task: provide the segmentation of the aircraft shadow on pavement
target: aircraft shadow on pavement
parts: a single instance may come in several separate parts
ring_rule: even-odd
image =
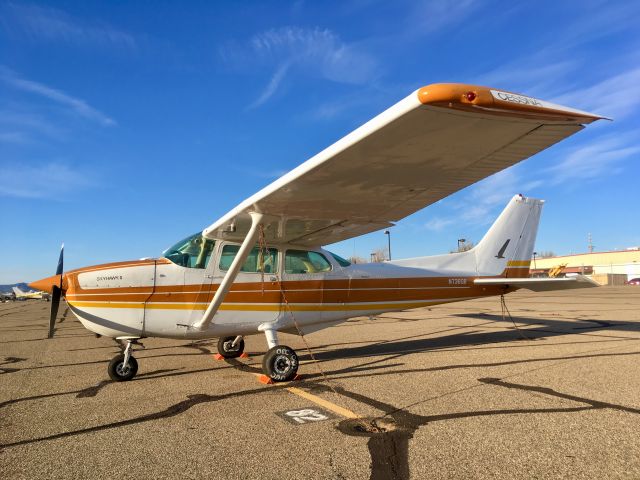
[[[437,331],[396,339],[391,339],[364,345],[353,345],[349,343],[326,344],[313,347],[316,360],[331,360],[349,357],[368,357],[380,355],[394,355],[433,351],[450,348],[467,347],[475,347],[492,344],[513,343],[509,345],[502,345],[480,348],[511,348],[557,346],[557,342],[550,344],[534,342],[547,338],[565,335],[577,335],[589,337],[600,331],[613,331],[636,332],[640,331],[640,323],[633,322],[629,323],[600,320],[578,320],[566,321],[543,318],[513,317],[513,321],[520,325],[517,330],[509,321],[508,326],[495,324],[504,321],[500,315],[459,314],[452,316],[457,317],[483,320],[484,322],[475,325],[455,326]],[[605,335],[611,341],[627,341],[635,338],[627,336]],[[565,343],[567,344],[594,343],[603,341],[604,336],[598,336],[599,340],[578,340]],[[310,360],[309,355],[300,353],[301,360]],[[493,327],[503,329],[500,331],[484,331]],[[345,348],[330,348],[341,346],[345,344]]]

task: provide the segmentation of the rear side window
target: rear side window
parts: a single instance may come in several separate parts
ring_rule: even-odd
[[[336,254],[331,252],[329,252],[339,265],[343,267],[348,267],[352,264],[350,262]]]
[[[287,250],[285,257],[285,272],[291,274],[299,274],[318,273],[331,271],[332,268],[330,262],[322,254],[313,251],[293,250]]]
[[[277,249],[264,249],[261,251],[258,247],[254,247],[249,254],[244,264],[241,269],[242,272],[255,273],[273,273],[277,272]],[[236,245],[225,245],[222,250],[219,264],[220,270],[228,270],[230,267],[239,250],[240,246]]]

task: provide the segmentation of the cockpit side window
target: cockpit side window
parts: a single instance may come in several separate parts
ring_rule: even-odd
[[[197,233],[178,242],[174,245],[163,252],[163,257],[168,259],[174,263],[183,267],[192,268],[205,269],[208,265],[212,254],[215,241],[205,238],[201,233]]]
[[[256,246],[249,253],[245,262],[241,269],[242,272],[253,273],[276,273],[278,270],[277,259],[278,261],[278,249],[268,248],[261,249]],[[222,270],[228,270],[241,247],[237,245],[224,245],[220,258],[219,267]]]

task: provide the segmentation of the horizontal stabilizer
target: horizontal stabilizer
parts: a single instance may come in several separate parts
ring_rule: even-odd
[[[576,275],[574,276],[559,278],[480,278],[473,281],[477,285],[501,285],[506,287],[523,288],[533,291],[548,291],[570,289],[596,287],[600,285],[593,280],[582,275]]]

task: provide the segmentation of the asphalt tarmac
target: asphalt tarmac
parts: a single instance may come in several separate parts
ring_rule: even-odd
[[[257,382],[266,341],[261,335],[246,338],[247,359],[215,361],[216,341],[144,340],[145,349],[135,353],[141,369],[132,382],[114,383],[107,377],[106,364],[119,350],[112,339],[94,337],[62,304],[55,339],[46,340],[49,303],[36,300],[0,304],[0,479],[78,478],[373,479],[402,478],[640,478],[640,304],[640,286],[534,294],[523,290],[505,297],[516,325],[502,317],[498,297],[358,319],[305,337],[317,361],[312,361],[301,338],[281,334],[281,342],[295,348],[302,360],[300,381],[272,386]]]

